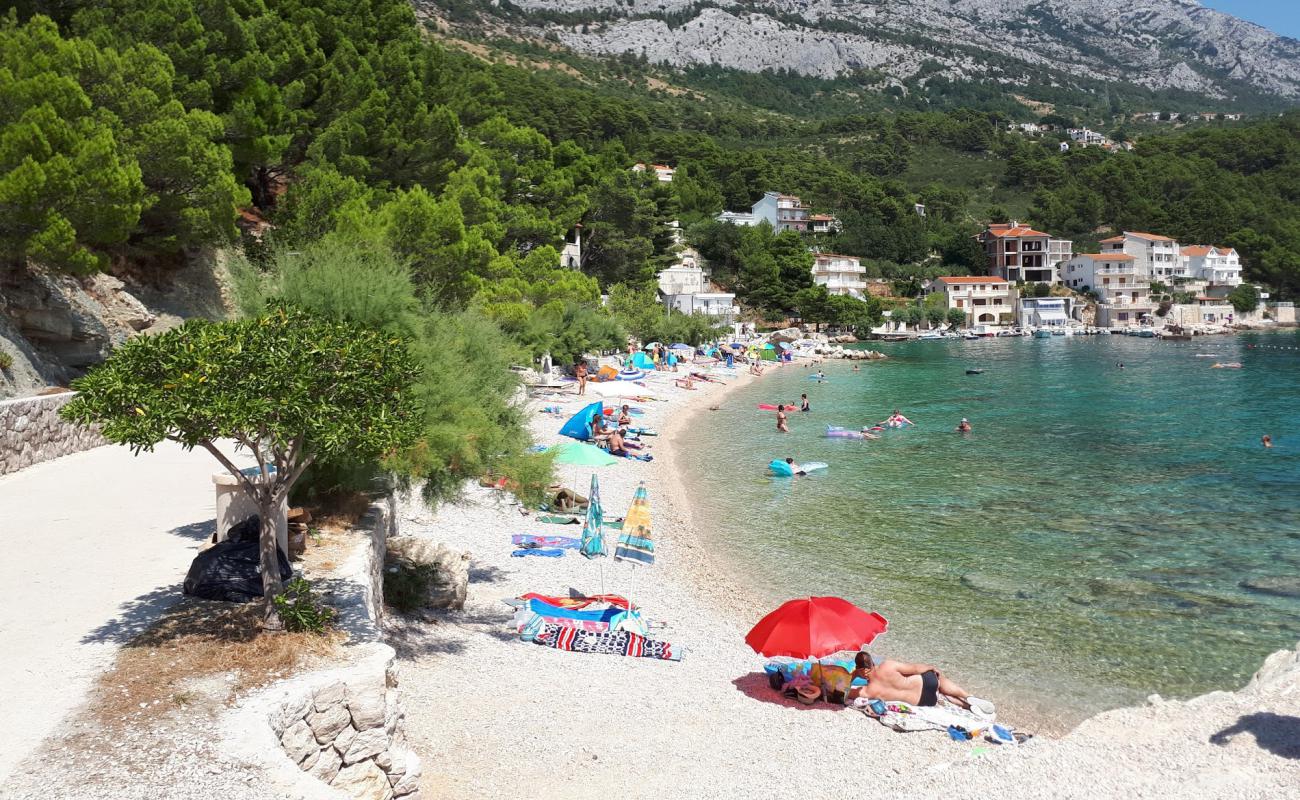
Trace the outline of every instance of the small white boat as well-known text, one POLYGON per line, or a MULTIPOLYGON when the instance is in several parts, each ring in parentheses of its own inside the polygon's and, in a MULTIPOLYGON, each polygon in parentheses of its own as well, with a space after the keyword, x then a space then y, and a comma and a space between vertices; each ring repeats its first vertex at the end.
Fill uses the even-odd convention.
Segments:
POLYGON ((916 338, 919 340, 940 340, 944 338, 944 335, 938 331, 928 331, 921 334, 916 338))

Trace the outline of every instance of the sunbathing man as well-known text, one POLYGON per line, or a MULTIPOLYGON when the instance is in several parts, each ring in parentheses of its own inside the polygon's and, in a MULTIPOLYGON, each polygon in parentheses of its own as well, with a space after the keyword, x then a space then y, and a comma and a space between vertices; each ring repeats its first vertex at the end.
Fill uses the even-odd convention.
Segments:
POLYGON ((862 678, 868 681, 868 685, 851 689, 850 696, 903 702, 918 706, 936 706, 940 695, 963 707, 988 715, 994 712, 993 704, 972 696, 951 680, 941 675, 937 667, 929 664, 900 662, 888 659, 877 665, 867 651, 860 651, 855 658, 856 668, 852 674, 852 678, 862 678))
POLYGON ((625 443, 619 430, 615 429, 609 433, 607 440, 607 449, 610 454, 616 456, 626 456, 630 455, 629 451, 625 448, 625 443))

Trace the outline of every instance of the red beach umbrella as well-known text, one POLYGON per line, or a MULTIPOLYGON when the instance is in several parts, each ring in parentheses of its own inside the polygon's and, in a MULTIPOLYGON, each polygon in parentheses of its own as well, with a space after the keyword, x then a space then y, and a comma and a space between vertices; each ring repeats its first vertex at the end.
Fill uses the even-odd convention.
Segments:
POLYGON ((744 639, 756 652, 766 657, 787 656, 798 658, 818 658, 837 652, 857 649, 888 629, 888 621, 878 613, 865 611, 844 599, 836 597, 807 597, 788 601, 759 621, 744 639))

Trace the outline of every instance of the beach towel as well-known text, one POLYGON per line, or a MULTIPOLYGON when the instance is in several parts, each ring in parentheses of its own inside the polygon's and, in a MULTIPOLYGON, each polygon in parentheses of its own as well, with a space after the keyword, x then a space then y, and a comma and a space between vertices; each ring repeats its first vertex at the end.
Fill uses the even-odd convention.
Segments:
MULTIPOLYGON (((887 712, 877 719, 884 725, 898 732, 911 732, 927 730, 946 731, 953 726, 964 728, 968 731, 973 731, 991 728, 995 721, 996 715, 983 716, 954 705, 944 702, 936 706, 918 706, 898 701, 886 701, 887 712)), ((859 707, 870 716, 868 709, 859 707)))
POLYGON ((600 632, 582 631, 548 624, 534 639, 534 643, 571 652, 596 653, 678 661, 682 658, 684 648, 674 646, 667 642, 649 639, 640 635, 623 631, 600 632))
POLYGON ((566 554, 563 549, 543 548, 525 548, 512 551, 511 556, 516 557, 538 556, 554 558, 558 557, 562 557, 566 554))
POLYGON ((583 609, 595 604, 606 604, 626 609, 631 605, 626 598, 618 595, 606 594, 583 597, 564 597, 543 595, 536 593, 527 593, 519 596, 521 601, 539 600, 548 605, 570 609, 583 609))
POLYGON ((577 549, 580 540, 571 537, 536 535, 518 534, 512 536, 512 544, 527 547, 541 547, 565 549, 577 549))

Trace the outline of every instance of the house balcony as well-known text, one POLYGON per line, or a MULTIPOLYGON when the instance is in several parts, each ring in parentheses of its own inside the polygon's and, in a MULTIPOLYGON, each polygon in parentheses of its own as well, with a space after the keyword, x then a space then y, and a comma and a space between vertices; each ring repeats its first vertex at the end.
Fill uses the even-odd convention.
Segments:
POLYGON ((853 291, 865 291, 867 284, 865 280, 845 279, 822 279, 820 280, 814 280, 816 284, 826 287, 828 291, 844 290, 853 291))

